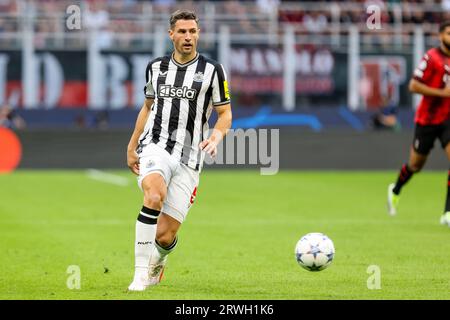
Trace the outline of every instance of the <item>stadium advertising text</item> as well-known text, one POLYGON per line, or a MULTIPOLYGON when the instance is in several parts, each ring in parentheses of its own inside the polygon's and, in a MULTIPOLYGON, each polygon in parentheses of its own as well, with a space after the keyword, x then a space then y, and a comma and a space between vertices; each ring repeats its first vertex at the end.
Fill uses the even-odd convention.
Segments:
MULTIPOLYGON (((147 63, 152 59, 152 53, 132 53, 108 51, 103 50, 93 60, 87 51, 36 51, 30 63, 23 62, 21 51, 9 51, 0 53, 0 104, 17 96, 17 105, 27 108, 63 108, 74 107, 96 109, 108 108, 110 109, 135 108, 142 103, 142 89, 145 84, 145 71, 147 63), (25 95, 22 88, 25 73, 33 71, 31 81, 35 89, 32 95, 28 94, 28 101, 25 101, 25 95)), ((241 94, 263 94, 272 93, 281 94, 283 90, 283 54, 281 50, 269 48, 235 48, 230 51, 230 91, 237 95, 241 94)), ((304 94, 333 94, 335 85, 333 74, 335 59, 331 51, 312 47, 305 47, 298 50, 296 56, 296 67, 297 77, 296 92, 304 94)), ((167 87, 163 93, 179 95, 190 97, 192 92, 175 90, 169 91, 167 87)))

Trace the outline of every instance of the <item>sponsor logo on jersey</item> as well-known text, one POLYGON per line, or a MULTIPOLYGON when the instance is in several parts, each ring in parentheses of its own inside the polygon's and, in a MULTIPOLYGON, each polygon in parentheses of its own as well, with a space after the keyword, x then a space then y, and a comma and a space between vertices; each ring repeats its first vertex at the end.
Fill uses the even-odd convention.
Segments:
POLYGON ((191 100, 194 100, 196 95, 196 91, 195 89, 191 89, 186 86, 180 87, 174 87, 170 85, 163 85, 163 84, 159 86, 158 96, 164 98, 179 98, 179 99, 183 98, 191 100))
POLYGON ((163 71, 165 72, 160 71, 159 73, 159 77, 166 77, 166 76, 168 72, 169 71, 163 71))

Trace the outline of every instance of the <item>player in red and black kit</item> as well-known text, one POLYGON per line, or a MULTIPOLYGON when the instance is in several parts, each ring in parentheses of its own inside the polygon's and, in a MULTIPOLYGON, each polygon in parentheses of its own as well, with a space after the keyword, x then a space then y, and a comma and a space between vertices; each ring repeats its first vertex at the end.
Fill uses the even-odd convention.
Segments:
MULTIPOLYGON (((400 191, 413 175, 422 169, 427 159, 429 152, 433 148, 435 140, 439 139, 442 147, 445 151, 450 161, 450 21, 446 21, 440 25, 439 32, 440 46, 429 50, 423 57, 415 71, 412 79, 409 84, 409 91, 423 95, 415 116, 415 132, 408 163, 404 164, 401 169, 396 183, 390 184, 388 190, 388 210, 391 215, 395 215, 397 212, 400 191)), ((441 218, 441 223, 450 227, 450 169, 448 172, 448 179, 447 196, 444 213, 441 218)))

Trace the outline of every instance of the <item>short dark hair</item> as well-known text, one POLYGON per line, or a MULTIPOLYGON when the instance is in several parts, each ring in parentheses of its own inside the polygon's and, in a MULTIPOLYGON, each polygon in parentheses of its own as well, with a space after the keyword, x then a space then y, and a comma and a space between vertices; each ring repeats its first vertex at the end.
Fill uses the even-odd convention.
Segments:
POLYGON ((448 27, 450 27, 450 20, 445 20, 447 21, 442 21, 444 22, 440 23, 439 27, 439 31, 440 33, 444 32, 444 30, 448 27))
POLYGON ((195 12, 188 10, 178 10, 174 12, 173 12, 170 18, 170 28, 173 29, 175 25, 178 20, 195 20, 198 26, 198 18, 195 12))

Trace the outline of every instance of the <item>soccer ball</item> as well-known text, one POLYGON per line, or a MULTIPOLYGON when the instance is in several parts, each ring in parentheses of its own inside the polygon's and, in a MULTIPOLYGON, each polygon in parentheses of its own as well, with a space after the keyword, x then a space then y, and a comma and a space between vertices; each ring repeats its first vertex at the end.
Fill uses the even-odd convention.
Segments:
POLYGON ((320 271, 326 269, 331 263, 334 257, 335 252, 334 245, 331 239, 325 235, 321 233, 308 233, 299 240, 296 245, 295 249, 295 253, 296 259, 299 265, 309 271, 320 271))

